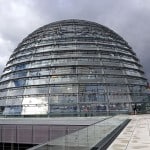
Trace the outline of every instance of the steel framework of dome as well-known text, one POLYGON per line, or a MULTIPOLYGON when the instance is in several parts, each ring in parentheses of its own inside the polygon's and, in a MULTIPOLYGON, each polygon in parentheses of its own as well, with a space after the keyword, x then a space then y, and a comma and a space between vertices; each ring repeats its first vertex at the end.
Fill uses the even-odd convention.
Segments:
POLYGON ((111 30, 106 27, 96 23, 82 20, 63 20, 46 25, 38 29, 26 37, 13 52, 4 70, 0 80, 0 112, 4 115, 45 115, 80 114, 85 112, 89 112, 93 115, 106 111, 129 111, 132 103, 141 103, 147 100, 146 88, 147 82, 142 68, 136 55, 124 39, 111 30))

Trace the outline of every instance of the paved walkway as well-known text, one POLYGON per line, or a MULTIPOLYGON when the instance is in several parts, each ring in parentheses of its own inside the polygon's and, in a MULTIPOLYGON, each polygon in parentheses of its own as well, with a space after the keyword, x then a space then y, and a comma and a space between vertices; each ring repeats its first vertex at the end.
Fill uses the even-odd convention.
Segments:
POLYGON ((133 115, 135 116, 130 116, 131 120, 132 119, 130 122, 121 133, 109 147, 107 150, 150 150, 150 115, 133 115))

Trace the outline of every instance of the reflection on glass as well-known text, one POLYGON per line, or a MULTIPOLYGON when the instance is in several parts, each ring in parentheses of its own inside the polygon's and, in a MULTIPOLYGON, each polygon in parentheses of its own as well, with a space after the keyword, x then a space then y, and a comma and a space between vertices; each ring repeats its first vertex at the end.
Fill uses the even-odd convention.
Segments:
POLYGON ((34 105, 39 104, 48 104, 48 98, 46 97, 26 97, 28 98, 23 98, 23 102, 22 103, 23 105, 28 104, 36 104, 34 105))
POLYGON ((24 115, 37 115, 48 114, 48 105, 39 105, 35 104, 37 105, 23 105, 22 111, 21 114, 24 115))
POLYGON ((50 24, 40 28, 23 40, 13 52, 8 62, 0 79, 0 105, 6 109, 4 109, 4 114, 21 114, 25 115, 34 114, 48 114, 48 105, 50 113, 59 113, 82 112, 88 107, 90 111, 106 111, 109 109, 114 109, 118 110, 124 107, 129 109, 128 104, 139 101, 144 102, 148 100, 147 91, 146 92, 147 82, 142 67, 131 47, 117 34, 105 27, 91 22, 78 20, 69 20, 67 21, 62 21, 50 24))
POLYGON ((21 115, 22 107, 23 106, 8 106, 7 108, 6 106, 3 112, 3 115, 21 115))

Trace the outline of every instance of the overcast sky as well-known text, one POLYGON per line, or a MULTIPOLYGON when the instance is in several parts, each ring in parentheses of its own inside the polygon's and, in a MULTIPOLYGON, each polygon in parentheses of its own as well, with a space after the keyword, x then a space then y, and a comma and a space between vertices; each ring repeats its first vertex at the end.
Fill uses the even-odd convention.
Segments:
POLYGON ((22 40, 24 38, 30 33, 35 30, 39 27, 54 21, 68 19, 83 19, 93 21, 109 27, 120 35, 126 40, 136 53, 140 61, 144 68, 147 77, 150 81, 150 23, 150 0, 0 0, 0 71, 1 73, 12 52, 22 40))

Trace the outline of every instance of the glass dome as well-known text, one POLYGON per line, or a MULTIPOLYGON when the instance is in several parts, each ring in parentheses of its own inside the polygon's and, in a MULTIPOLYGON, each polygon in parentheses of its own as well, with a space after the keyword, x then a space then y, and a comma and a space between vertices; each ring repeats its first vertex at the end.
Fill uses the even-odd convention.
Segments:
POLYGON ((47 115, 51 116, 60 115, 81 115, 89 113, 89 114, 94 115, 100 114, 104 112, 112 112, 116 111, 125 112, 129 112, 133 104, 141 103, 147 100, 146 88, 147 82, 141 64, 132 49, 125 40, 113 31, 104 26, 93 22, 81 20, 64 20, 62 21, 54 22, 39 28, 25 38, 13 52, 4 70, 0 80, 0 112, 4 115, 47 115))

